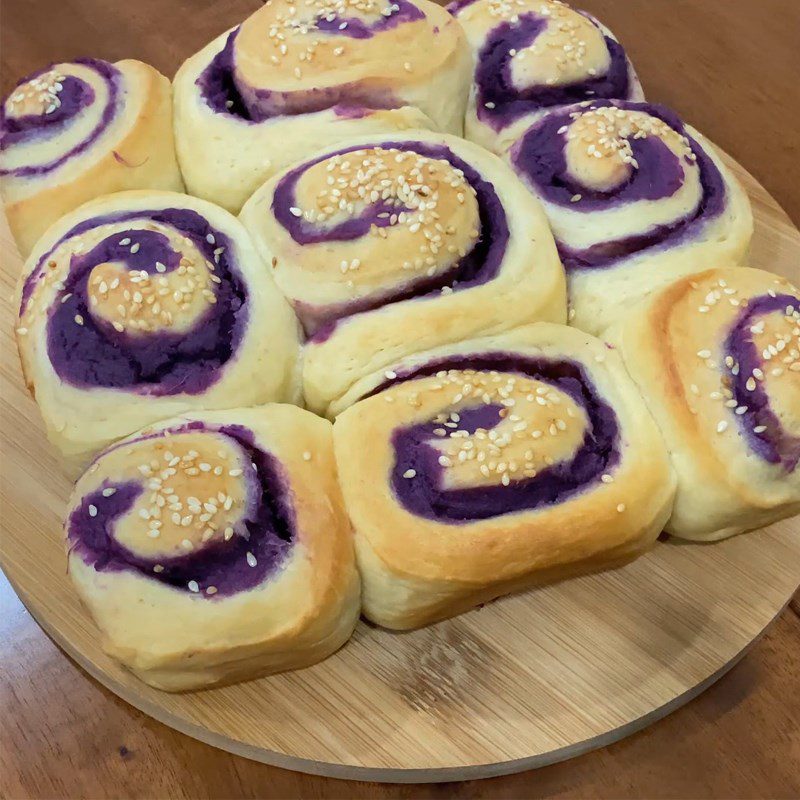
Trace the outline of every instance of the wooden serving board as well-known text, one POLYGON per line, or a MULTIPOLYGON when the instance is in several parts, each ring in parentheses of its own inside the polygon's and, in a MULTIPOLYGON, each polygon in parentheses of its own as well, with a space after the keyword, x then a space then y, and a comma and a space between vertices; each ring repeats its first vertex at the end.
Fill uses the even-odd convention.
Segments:
MULTIPOLYGON (((281 767, 342 778, 405 782, 459 780, 510 773, 565 759, 616 740, 653 722, 698 694, 735 664, 785 606, 800 583, 800 517, 711 546, 662 541, 647 555, 616 571, 581 578, 504 599, 423 630, 398 635, 360 622, 350 643, 328 660, 311 668, 230 687, 174 696, 147 687, 99 650, 97 631, 69 584, 61 536, 61 518, 70 486, 44 436, 36 407, 23 386, 13 338, 12 291, 22 264, 3 220, 0 319, 2 341, 0 398, 1 516, 0 563, 21 598, 45 631, 80 665, 120 697, 167 725, 225 750, 281 767)), ((757 224, 749 263, 800 280, 800 234, 773 200, 744 169, 732 164, 751 195, 757 224)))

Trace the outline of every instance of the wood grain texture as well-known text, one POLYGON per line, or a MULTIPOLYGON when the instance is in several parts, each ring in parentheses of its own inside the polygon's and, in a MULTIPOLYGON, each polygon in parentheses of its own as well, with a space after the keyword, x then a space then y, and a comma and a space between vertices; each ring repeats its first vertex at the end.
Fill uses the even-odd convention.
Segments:
MULTIPOLYGON (((212 744, 268 763, 323 775, 397 781, 448 780, 499 775, 564 759, 621 738, 682 704, 726 670, 789 602, 800 581, 800 520, 795 519, 711 546, 664 542, 633 563, 612 572, 587 576, 498 601, 423 630, 398 635, 360 622, 351 642, 334 656, 313 667, 244 684, 192 694, 170 696, 143 685, 99 650, 97 632, 65 575, 60 523, 69 486, 43 433, 36 409, 23 386, 10 334, 14 321, 9 291, 21 268, 7 229, 2 228, 0 242, 4 256, 0 316, 6 336, 2 356, 2 488, 4 536, 0 548, 0 562, 15 589, 42 626, 78 663, 121 697, 160 721, 212 744)), ((756 225, 750 263, 799 279, 800 234, 752 177, 731 162, 752 198, 756 225)))
MULTIPOLYGON (((797 674, 800 670, 800 626, 796 613, 787 610, 761 643, 742 663, 700 698, 643 733, 570 762, 511 777, 430 788, 379 786, 314 778, 245 761, 181 736, 122 703, 66 660, 41 633, 5 584, 0 587, 0 774, 1 797, 456 797, 601 796, 624 797, 793 797, 800 796, 797 674)), ((668 103, 743 162, 762 180, 796 220, 800 220, 800 195, 796 190, 797 136, 799 114, 795 35, 800 23, 800 5, 779 0, 679 0, 657 3, 650 0, 585 0, 580 5, 602 17, 625 40, 651 99, 668 103)), ((90 52, 105 58, 140 57, 171 74, 183 56, 259 5, 255 0, 140 0, 123 8, 111 0, 62 0, 58 3, 3 0, 0 42, 4 91, 21 75, 47 62, 90 52)), ((3 389, 2 419, 8 427, 22 421, 14 403, 27 401, 3 389)), ((779 244, 766 239, 756 244, 756 261, 764 265, 779 244)), ((37 490, 28 495, 32 508, 57 513, 37 490)), ((2 492, 26 476, 13 473, 3 478, 2 492)), ((31 511, 13 519, 30 530, 31 511)), ((25 428, 18 431, 19 446, 25 447, 25 428)), ((2 379, 14 377, 3 362, 2 379)), ((8 325, 0 333, 8 348, 8 325)), ((5 523, 6 493, 0 512, 5 523)))

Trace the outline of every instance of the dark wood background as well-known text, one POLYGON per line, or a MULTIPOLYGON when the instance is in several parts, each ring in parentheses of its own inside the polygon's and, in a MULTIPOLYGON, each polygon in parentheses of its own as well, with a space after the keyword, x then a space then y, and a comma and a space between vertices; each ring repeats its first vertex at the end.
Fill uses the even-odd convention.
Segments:
MULTIPOLYGON (((661 722, 611 747, 538 771, 478 782, 424 786, 383 786, 310 777, 257 764, 214 749, 176 733, 127 706, 78 669, 41 632, 0 575, 0 797, 5 798, 367 798, 638 798, 796 798, 800 796, 800 607, 797 598, 740 665, 699 698, 661 722)), ((797 224, 800 219, 800 47, 800 1, 782 0, 584 0, 578 4, 601 18, 621 38, 636 65, 649 99, 671 106, 745 166, 764 184, 797 224)), ((182 59, 259 6, 256 0, 2 0, 0 7, 0 80, 4 95, 21 76, 49 62, 87 54, 111 60, 134 56, 172 75, 182 59)))

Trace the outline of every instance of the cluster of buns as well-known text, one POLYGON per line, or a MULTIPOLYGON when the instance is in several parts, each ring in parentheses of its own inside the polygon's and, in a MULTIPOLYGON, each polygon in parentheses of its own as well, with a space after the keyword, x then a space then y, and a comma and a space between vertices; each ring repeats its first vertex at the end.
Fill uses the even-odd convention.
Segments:
POLYGON ((56 65, 23 80, 5 101, 0 122, 0 187, 11 227, 27 260, 18 285, 16 334, 23 372, 53 442, 78 478, 64 523, 71 578, 101 630, 105 648, 144 680, 167 691, 197 688, 308 665, 328 656, 348 639, 360 615, 397 630, 424 625, 525 587, 625 563, 650 547, 663 530, 685 539, 712 540, 764 525, 800 510, 800 301, 797 288, 769 273, 742 267, 753 229, 748 198, 710 143, 666 108, 648 103, 622 46, 599 21, 556 0, 460 0, 446 10, 426 0, 272 0, 186 61, 172 83, 144 63, 85 60, 56 65))

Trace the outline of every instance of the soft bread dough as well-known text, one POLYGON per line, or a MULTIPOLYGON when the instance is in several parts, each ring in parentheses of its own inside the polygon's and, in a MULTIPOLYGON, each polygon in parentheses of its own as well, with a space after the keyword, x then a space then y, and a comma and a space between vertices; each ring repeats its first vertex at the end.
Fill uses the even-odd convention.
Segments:
MULTIPOLYGON (((554 0, 457 0, 448 7, 464 29, 473 56, 475 67, 465 119, 465 134, 467 138, 500 155, 538 117, 553 107, 595 97, 617 97, 630 100, 644 100, 641 86, 632 64, 623 52, 619 53, 627 87, 625 94, 614 92, 612 86, 598 94, 598 81, 606 77, 612 65, 608 42, 619 45, 613 33, 592 16, 554 0), (511 85, 515 89, 513 109, 484 98, 475 78, 489 47, 494 60, 498 47, 507 50, 511 85), (519 46, 520 19, 523 27, 536 19, 542 27, 530 44, 519 46), (548 92, 558 93, 564 91, 564 102, 554 104, 552 99, 545 99, 548 92), (534 95, 525 100, 526 92, 534 95)), ((494 70, 489 80, 503 80, 494 70)))
POLYGON ((761 270, 741 267, 712 269, 674 282, 631 310, 626 318, 607 332, 607 337, 617 348, 664 435, 678 478, 676 504, 666 530, 678 537, 700 541, 712 541, 765 525, 800 512, 800 470, 796 464, 800 449, 800 301, 797 288, 783 278, 761 270), (758 366, 750 365, 750 373, 725 347, 733 327, 756 298, 772 299, 770 294, 792 298, 775 311, 755 315, 743 328, 743 335, 754 343, 758 366), (766 441, 781 437, 776 461, 765 458, 753 430, 766 441), (754 418, 751 412, 762 390, 775 419, 754 418), (737 378, 746 383, 738 395, 734 390, 737 378), (766 421, 768 430, 759 430, 766 421))
POLYGON ((183 183, 176 158, 172 125, 172 92, 169 80, 154 68, 137 60, 123 60, 112 64, 89 61, 57 64, 35 78, 36 88, 30 81, 21 83, 10 95, 5 104, 6 113, 41 114, 44 121, 49 118, 48 110, 56 103, 65 76, 72 76, 88 84, 95 93, 93 102, 64 123, 64 128, 55 135, 33 136, 29 142, 24 141, 0 151, 0 189, 10 227, 23 257, 27 257, 37 240, 51 224, 86 201, 105 194, 132 189, 183 190, 183 183), (91 67, 93 63, 101 64, 115 75, 117 102, 112 104, 106 80, 91 67), (60 161, 57 167, 32 174, 14 174, 14 170, 38 167, 60 161), (93 127, 102 124, 104 112, 110 114, 108 123, 96 137, 92 138, 93 127))
POLYGON ((739 264, 745 261, 754 226, 748 195, 706 138, 661 106, 611 101, 572 106, 545 114, 512 145, 505 155, 519 176, 542 203, 564 261, 567 274, 571 324, 596 335, 627 313, 631 304, 674 279, 700 271, 715 263, 739 264), (531 174, 530 158, 537 169, 554 156, 550 149, 564 154, 566 175, 557 174, 553 183, 543 183, 531 174), (572 265, 570 259, 594 258, 593 251, 608 250, 612 245, 622 251, 593 266, 572 265), (640 165, 633 156, 636 147, 651 147, 643 153, 640 165), (564 196, 558 195, 562 179, 573 183, 564 196), (641 237, 645 239, 628 251, 624 248, 641 237))
POLYGON ((17 288, 17 297, 30 294, 15 328, 24 377, 39 406, 50 439, 60 451, 73 474, 83 468, 91 455, 110 443, 152 422, 192 409, 237 407, 242 404, 256 405, 270 401, 296 401, 299 397, 299 331, 293 312, 275 286, 268 271, 240 223, 226 211, 207 202, 175 192, 122 192, 93 200, 60 220, 42 237, 26 263, 17 288), (172 225, 154 220, 166 209, 186 210, 198 215, 213 230, 228 237, 230 251, 215 255, 232 265, 246 289, 248 300, 237 349, 215 374, 217 378, 201 391, 158 394, 158 384, 117 388, 100 385, 81 386, 59 377, 52 364, 48 339, 48 315, 68 294, 62 283, 69 278, 71 258, 118 234, 121 243, 124 230, 151 232, 173 237, 169 245, 193 261, 195 274, 151 271, 147 286, 164 313, 169 307, 175 318, 165 324, 147 303, 147 290, 138 275, 115 263, 98 265, 93 271, 88 295, 94 304, 76 316, 75 324, 84 324, 89 314, 104 331, 102 339, 115 334, 108 326, 116 323, 135 342, 152 335, 181 335, 184 322, 194 329, 200 325, 220 284, 214 282, 211 260, 198 253, 197 246, 172 225), (208 287, 195 289, 191 306, 178 308, 169 292, 202 282, 208 287), (141 322, 148 327, 141 331, 130 328, 134 307, 141 322), (104 220, 131 213, 133 218, 111 223, 104 220), (70 230, 82 224, 90 229, 69 237, 70 230), (166 278, 169 291, 162 297, 159 281, 166 278), (127 282, 131 284, 125 297, 119 296, 127 282))
POLYGON ((304 163, 269 180, 248 202, 240 215, 266 262, 272 264, 276 281, 303 319, 310 309, 336 310, 367 301, 371 309, 338 318, 328 335, 309 338, 304 349, 304 393, 308 407, 321 413, 358 379, 408 354, 486 332, 497 332, 535 320, 565 322, 565 277, 547 223, 537 203, 500 159, 472 143, 448 135, 417 131, 404 136, 359 138, 319 152, 304 163), (477 243, 491 247, 493 213, 508 227, 508 238, 493 277, 453 290, 445 279, 443 287, 421 295, 380 304, 383 296, 401 295, 414 280, 436 280, 477 243), (327 228, 370 211, 383 195, 396 196, 402 209, 423 199, 424 209, 397 220, 388 209, 376 221, 390 223, 377 230, 365 230, 364 236, 298 243, 280 215, 306 213, 299 222, 327 228), (342 214, 317 192, 340 191, 327 180, 349 181, 350 170, 367 171, 362 192, 342 214), (447 164, 443 147, 473 170, 485 188, 486 202, 447 164), (299 168, 303 173, 297 182, 297 200, 304 208, 275 207, 283 186, 299 168), (395 150, 401 144, 411 155, 428 147, 433 156, 416 159, 395 150), (419 176, 427 175, 415 197, 407 197, 407 184, 419 185, 419 176), (320 202, 325 219, 314 216, 320 202), (344 148, 354 154, 335 155, 344 148))
MULTIPOLYGON (((243 58, 232 67, 246 87, 257 81, 252 93, 265 92, 270 102, 314 102, 318 110, 282 114, 279 107, 261 122, 214 110, 205 99, 198 81, 233 33, 228 31, 186 61, 175 76, 175 131, 178 155, 189 192, 211 200, 235 213, 267 178, 319 148, 322 143, 333 145, 350 137, 425 128, 462 134, 471 59, 461 27, 444 9, 428 0, 405 0, 409 6, 420 9, 425 18, 388 27, 362 39, 315 31, 283 39, 284 54, 267 36, 275 14, 289 7, 281 0, 273 0, 250 16, 238 30, 233 58, 243 58), (306 60, 303 42, 314 48, 313 60, 306 60), (326 107, 317 97, 328 91, 331 100, 326 107), (263 41, 263 50, 255 47, 263 41)), ((374 14, 393 4, 375 1, 374 14)), ((314 12, 318 5, 298 6, 299 12, 314 12)))
MULTIPOLYGON (((269 405, 258 408, 187 414, 145 429, 100 455, 76 484, 69 505, 65 532, 70 535, 72 515, 97 495, 94 515, 103 514, 104 492, 130 481, 149 484, 156 472, 143 476, 139 465, 154 457, 163 468, 178 458, 177 475, 164 477, 158 496, 174 498, 161 490, 177 485, 180 498, 191 492, 204 497, 222 488, 233 497, 244 479, 236 468, 219 476, 209 470, 186 478, 186 446, 195 447, 196 461, 205 458, 214 463, 229 449, 216 431, 227 426, 244 426, 253 435, 253 444, 277 460, 285 494, 272 499, 291 505, 295 539, 278 565, 251 589, 223 594, 208 586, 176 587, 150 573, 134 568, 94 568, 84 557, 74 538, 69 541, 69 572, 76 589, 101 630, 104 649, 150 685, 170 691, 197 689, 305 666, 326 658, 348 639, 359 616, 359 579, 355 568, 351 535, 336 478, 330 423, 294 406, 269 405), (204 426, 199 432, 158 437, 158 431, 180 429, 199 422, 204 426)), ((206 545, 192 527, 175 526, 169 504, 165 508, 159 539, 150 538, 139 512, 150 509, 152 498, 146 490, 125 515, 108 524, 105 533, 117 535, 126 524, 130 531, 124 545, 138 554, 146 554, 166 539, 192 535, 196 549, 219 542, 222 527, 206 545)), ((232 526, 243 512, 238 502, 228 511, 215 509, 215 517, 226 512, 232 526)), ((242 530, 240 526, 226 543, 234 547, 242 530)))
MULTIPOLYGON (((599 570, 631 559, 652 545, 670 514, 676 482, 661 435, 617 354, 596 338, 566 326, 538 322, 506 333, 451 345, 404 358, 385 371, 361 379, 335 408, 334 436, 337 464, 346 506, 354 528, 357 558, 363 581, 363 613, 374 622, 390 628, 413 628, 450 616, 506 593, 589 570, 599 570), (488 367, 450 379, 446 366, 436 366, 430 377, 402 378, 427 364, 456 358, 476 365, 485 354, 578 363, 591 382, 598 397, 612 408, 618 424, 618 463, 578 492, 531 509, 509 507, 499 515, 461 521, 417 513, 397 497, 392 477, 398 455, 392 440, 398 432, 433 420, 450 419, 428 443, 447 454, 441 479, 447 487, 487 486, 511 492, 518 477, 547 469, 549 457, 555 465, 571 459, 587 425, 585 414, 565 392, 521 375, 497 369, 494 376, 488 367), (461 421, 487 401, 502 404, 510 414, 484 436, 465 436, 459 432, 461 421), (494 434, 512 437, 499 454, 480 455, 494 434), (448 452, 454 447, 478 453, 475 459, 448 452), (398 380, 381 390, 389 374, 398 380)), ((418 467, 396 476, 398 481, 431 480, 418 467)), ((423 465, 427 456, 419 448, 413 457, 423 465)), ((505 509, 502 492, 496 502, 505 509)))

